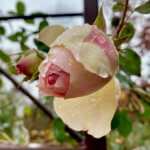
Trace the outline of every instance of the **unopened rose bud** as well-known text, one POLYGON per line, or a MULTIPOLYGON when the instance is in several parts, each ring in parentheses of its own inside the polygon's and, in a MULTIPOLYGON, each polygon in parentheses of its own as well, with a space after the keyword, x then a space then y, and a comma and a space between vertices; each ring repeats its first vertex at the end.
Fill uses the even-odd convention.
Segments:
POLYGON ((38 55, 35 51, 32 51, 32 52, 28 54, 24 54, 19 60, 17 63, 16 68, 17 73, 26 75, 26 76, 31 78, 33 74, 37 71, 38 71, 38 68, 41 62, 42 62, 42 58, 39 56, 38 55))

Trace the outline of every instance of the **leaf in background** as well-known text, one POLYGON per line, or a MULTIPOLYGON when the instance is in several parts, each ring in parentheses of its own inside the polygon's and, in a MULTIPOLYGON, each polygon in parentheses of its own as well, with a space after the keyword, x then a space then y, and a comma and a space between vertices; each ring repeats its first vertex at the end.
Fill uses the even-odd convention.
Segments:
MULTIPOLYGON (((118 2, 112 6, 114 7, 112 8, 114 12, 120 11, 120 12, 124 10, 125 8, 125 4, 122 2, 118 2)), ((131 10, 130 6, 128 4, 128 10, 131 10)))
POLYGON ((21 50, 24 51, 28 50, 29 48, 24 42, 20 42, 21 50))
POLYGON ((0 132, 0 143, 5 143, 10 144, 10 143, 13 144, 13 142, 11 138, 4 132, 0 132), (7 143, 7 142, 8 142, 9 143, 7 143))
POLYGON ((37 49, 42 51, 48 53, 49 49, 49 47, 48 47, 44 44, 40 42, 35 39, 34 42, 37 47, 37 49))
POLYGON ((125 4, 122 2, 116 2, 118 3, 114 4, 112 9, 114 10, 112 11, 123 11, 125 7, 125 4))
POLYGON ((33 75, 30 80, 30 82, 32 82, 36 80, 38 80, 39 76, 39 72, 37 70, 33 75))
POLYGON ((131 49, 126 49, 125 51, 120 54, 120 68, 124 70, 127 74, 134 75, 138 75, 138 77, 141 73, 141 63, 140 56, 135 52, 131 49))
POLYGON ((55 41, 58 36, 62 34, 65 30, 63 26, 57 25, 51 25, 53 26, 48 26, 44 28, 40 31, 39 36, 37 40, 45 44, 46 44, 49 48, 51 44, 55 41))
POLYGON ((16 69, 16 67, 12 65, 9 65, 8 68, 9 72, 13 74, 17 74, 16 69))
POLYGON ((140 102, 143 104, 144 108, 144 113, 136 112, 138 113, 136 113, 139 118, 141 119, 148 120, 146 119, 150 120, 150 105, 143 101, 140 102))
POLYGON ((8 15, 9 14, 13 16, 17 15, 17 13, 13 11, 8 11, 8 15))
POLYGON ((149 92, 144 90, 144 89, 138 87, 134 87, 132 90, 136 92, 141 99, 148 103, 150 103, 150 93, 149 92))
POLYGON ((125 23, 123 27, 120 32, 119 36, 119 40, 120 39, 127 36, 128 34, 128 38, 123 42, 129 42, 133 37, 135 33, 135 30, 132 24, 130 23, 125 23))
POLYGON ((0 90, 2 88, 3 84, 3 82, 1 78, 0 80, 0 90))
POLYGON ((112 121, 112 129, 117 129, 120 134, 121 135, 125 137, 126 137, 131 133, 132 129, 132 122, 128 115, 125 111, 117 111, 112 121))
POLYGON ((0 58, 3 62, 8 63, 11 61, 9 55, 8 55, 4 52, 1 50, 0 51, 0 58))
POLYGON ((65 130, 65 124, 59 119, 55 119, 54 122, 53 126, 54 128, 54 135, 57 141, 61 144, 62 144, 67 141, 68 142, 73 145, 77 144, 76 143, 76 142, 65 130))
POLYGON ((24 115, 29 116, 32 114, 32 109, 31 108, 26 106, 24 109, 24 115))
POLYGON ((99 11, 98 15, 95 21, 94 22, 95 27, 96 26, 103 31, 106 32, 106 25, 105 18, 104 18, 102 6, 101 7, 99 11))
POLYGON ((2 26, 0 26, 0 35, 4 35, 5 33, 5 28, 2 26))
POLYGON ((9 36, 8 35, 8 39, 14 42, 20 41, 19 40, 22 35, 23 37, 23 32, 16 32, 16 33, 9 36))
POLYGON ((114 43, 116 47, 118 47, 122 44, 129 38, 130 34, 129 34, 124 37, 117 39, 114 40, 114 43))
POLYGON ((45 20, 44 20, 40 22, 39 27, 39 31, 41 31, 44 27, 48 26, 48 22, 45 20))
POLYGON ((62 144, 65 140, 66 133, 65 129, 65 125, 64 124, 60 119, 56 119, 54 122, 54 135, 57 141, 62 144))
POLYGON ((129 78, 127 75, 120 72, 119 71, 116 75, 117 79, 121 82, 119 83, 123 83, 125 86, 125 84, 130 87, 132 87, 134 84, 129 78))
POLYGON ((24 15, 25 11, 25 6, 23 2, 19 1, 18 1, 16 5, 17 13, 19 15, 24 15))
POLYGON ((119 127, 120 123, 119 112, 117 111, 114 116, 111 123, 111 129, 113 130, 119 127))
POLYGON ((149 14, 150 12, 150 1, 147 2, 140 6, 136 8, 135 7, 135 11, 136 11, 142 14, 149 14))
POLYGON ((34 19, 25 19, 24 21, 29 24, 34 24, 35 23, 34 19))

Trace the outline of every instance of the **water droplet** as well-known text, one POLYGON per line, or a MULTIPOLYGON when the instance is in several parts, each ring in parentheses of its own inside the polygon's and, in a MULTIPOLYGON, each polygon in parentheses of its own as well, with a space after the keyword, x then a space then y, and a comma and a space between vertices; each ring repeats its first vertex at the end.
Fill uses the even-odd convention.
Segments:
POLYGON ((110 75, 109 74, 107 68, 101 65, 98 70, 98 73, 101 77, 106 78, 110 75))

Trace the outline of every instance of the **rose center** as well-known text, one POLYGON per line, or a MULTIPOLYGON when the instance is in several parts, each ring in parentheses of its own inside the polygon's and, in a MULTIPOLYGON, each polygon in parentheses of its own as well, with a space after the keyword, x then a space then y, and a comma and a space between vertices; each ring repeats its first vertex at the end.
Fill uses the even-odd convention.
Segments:
POLYGON ((52 74, 48 76, 48 82, 50 85, 54 85, 55 84, 57 79, 58 79, 59 75, 58 75, 54 73, 52 73, 52 74))

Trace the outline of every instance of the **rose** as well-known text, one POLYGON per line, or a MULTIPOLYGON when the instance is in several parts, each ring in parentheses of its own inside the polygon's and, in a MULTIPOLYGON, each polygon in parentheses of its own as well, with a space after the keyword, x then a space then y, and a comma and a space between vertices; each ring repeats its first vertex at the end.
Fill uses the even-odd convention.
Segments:
MULTIPOLYGON (((111 127, 111 121, 116 110, 117 106, 117 100, 119 96, 119 87, 116 81, 113 77, 116 73, 118 69, 118 54, 111 40, 106 34, 99 30, 96 26, 88 25, 84 25, 80 26, 76 26, 71 29, 69 29, 64 32, 59 36, 55 40, 50 38, 50 43, 47 38, 43 38, 44 34, 39 33, 43 36, 38 39, 46 44, 51 47, 50 51, 46 59, 42 63, 39 68, 40 75, 39 76, 39 82, 38 86, 41 93, 46 96, 57 96, 54 100, 54 107, 58 116, 71 128, 78 131, 87 131, 91 135, 97 138, 101 137, 105 135, 110 131, 111 127), (52 44, 51 41, 55 41, 52 44), (62 100, 65 98, 66 100, 62 100)), ((49 27, 44 30, 44 33, 47 33, 46 37, 51 37, 50 32, 45 32, 51 28, 49 27)))
POLYGON ((70 29, 61 34, 51 46, 51 49, 46 59, 39 68, 40 75, 39 78, 39 84, 38 86, 41 93, 46 96, 53 96, 69 98, 84 96, 92 93, 98 90, 106 84, 112 77, 116 72, 118 68, 118 56, 115 48, 112 42, 104 33, 99 30, 94 26, 86 25, 82 26, 77 26, 72 29, 70 29))
POLYGON ((36 71, 38 71, 38 68, 41 62, 42 62, 42 58, 38 56, 36 52, 32 50, 33 51, 29 50, 28 52, 21 57, 17 63, 16 67, 16 71, 18 74, 22 74, 26 75, 26 76, 31 78, 36 71))

